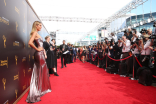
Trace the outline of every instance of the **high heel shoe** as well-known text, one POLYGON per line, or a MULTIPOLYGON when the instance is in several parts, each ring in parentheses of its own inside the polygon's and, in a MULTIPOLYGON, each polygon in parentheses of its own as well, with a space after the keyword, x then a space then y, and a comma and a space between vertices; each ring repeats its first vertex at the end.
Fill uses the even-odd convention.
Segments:
POLYGON ((56 76, 60 76, 56 73, 58 72, 54 72, 55 77, 56 76))

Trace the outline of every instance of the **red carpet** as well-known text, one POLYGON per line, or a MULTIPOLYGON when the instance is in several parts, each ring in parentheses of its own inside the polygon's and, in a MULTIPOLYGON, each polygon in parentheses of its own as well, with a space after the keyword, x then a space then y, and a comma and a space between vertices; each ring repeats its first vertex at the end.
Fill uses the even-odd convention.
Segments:
MULTIPOLYGON (((60 58, 58 61, 58 74, 61 76, 57 77, 53 75, 51 75, 50 79, 52 88, 52 92, 47 94, 42 97, 41 96, 41 101, 35 104, 156 104, 156 88, 152 86, 144 86, 140 84, 139 85, 137 81, 132 81, 128 79, 128 77, 124 78, 119 76, 120 75, 109 74, 104 71, 104 69, 98 68, 96 66, 89 63, 84 63, 84 64, 78 60, 77 61, 76 63, 69 64, 68 63, 66 68, 61 69, 60 66, 61 68, 60 58)), ((25 101, 28 94, 28 91, 18 103, 19 104, 27 104, 25 101)))

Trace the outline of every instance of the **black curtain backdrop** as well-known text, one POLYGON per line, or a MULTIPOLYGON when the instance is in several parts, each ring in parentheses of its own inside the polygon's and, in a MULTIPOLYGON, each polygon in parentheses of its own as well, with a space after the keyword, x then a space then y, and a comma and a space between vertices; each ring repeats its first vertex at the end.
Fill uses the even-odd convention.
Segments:
MULTIPOLYGON (((26 0, 0 0, 0 104, 10 104, 14 103, 23 92, 29 87, 33 68, 34 60, 34 51, 36 51, 29 46, 28 47, 28 42, 30 37, 30 33, 32 28, 32 25, 34 21, 40 21, 39 19, 26 0)), ((42 29, 39 33, 44 40, 45 36, 49 35, 47 31, 43 25, 42 29)))

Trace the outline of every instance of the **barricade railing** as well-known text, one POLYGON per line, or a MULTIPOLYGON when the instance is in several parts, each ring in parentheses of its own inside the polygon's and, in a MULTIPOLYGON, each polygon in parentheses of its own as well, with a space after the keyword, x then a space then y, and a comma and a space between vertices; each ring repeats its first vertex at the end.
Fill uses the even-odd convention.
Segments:
POLYGON ((97 53, 95 56, 95 57, 94 59, 92 54, 91 53, 91 58, 89 57, 89 53, 88 55, 88 59, 92 59, 92 61, 95 61, 96 58, 100 59, 98 60, 103 60, 104 59, 106 55, 104 55, 101 59, 97 53))
MULTIPOLYGON (((141 68, 142 66, 137 57, 135 55, 135 58, 138 63, 141 68)), ((156 78, 156 76, 153 75, 154 78, 156 78)))
POLYGON ((111 58, 107 53, 108 58, 109 58, 114 61, 122 61, 127 59, 133 56, 129 56, 123 59, 115 59, 111 58))
MULTIPOLYGON (((106 56, 110 59, 114 61, 122 61, 128 59, 133 56, 134 56, 134 57, 141 68, 142 66, 138 59, 135 55, 131 55, 123 59, 115 59, 111 57, 107 54, 105 55, 104 55, 101 59, 97 53, 95 56, 95 58, 93 58, 93 54, 91 54, 90 58, 88 53, 88 59, 92 59, 92 61, 95 61, 97 57, 99 60, 103 60, 106 56)), ((134 77, 134 63, 133 64, 133 79, 134 77)), ((106 59, 106 69, 107 67, 107 57, 106 59)), ((156 76, 153 75, 154 78, 156 78, 156 76)), ((134 58, 133 61, 134 62, 134 58)))

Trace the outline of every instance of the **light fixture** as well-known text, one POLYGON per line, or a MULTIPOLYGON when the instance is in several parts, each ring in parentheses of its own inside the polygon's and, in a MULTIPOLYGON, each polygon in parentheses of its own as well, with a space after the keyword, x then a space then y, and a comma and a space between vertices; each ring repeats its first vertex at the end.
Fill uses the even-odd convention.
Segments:
POLYGON ((136 25, 136 24, 134 24, 133 26, 135 29, 136 25))
POLYGON ((152 16, 150 16, 147 21, 149 23, 155 20, 156 19, 152 16))
POLYGON ((151 22, 151 18, 148 18, 147 22, 150 23, 151 22))
POLYGON ((140 25, 143 25, 143 21, 140 21, 140 25))
POLYGON ((134 28, 139 26, 139 23, 136 22, 133 26, 134 28))
POLYGON ((147 21, 143 19, 140 23, 140 25, 143 25, 147 23, 147 21))
POLYGON ((140 25, 144 25, 145 23, 144 19, 143 21, 140 22, 140 25))

